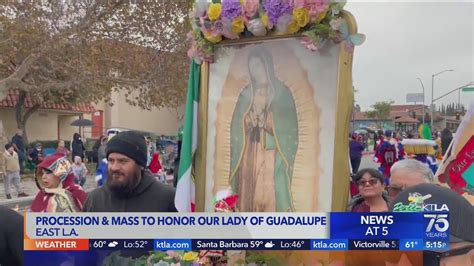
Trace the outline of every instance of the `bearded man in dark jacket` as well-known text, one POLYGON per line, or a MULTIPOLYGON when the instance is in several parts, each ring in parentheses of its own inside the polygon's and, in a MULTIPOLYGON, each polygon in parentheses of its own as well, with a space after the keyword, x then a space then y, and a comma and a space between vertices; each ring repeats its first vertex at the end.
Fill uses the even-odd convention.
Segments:
POLYGON ((120 132, 107 143, 106 152, 108 163, 108 178, 105 185, 90 192, 84 206, 84 212, 177 212, 174 203, 175 191, 173 187, 159 182, 155 179, 146 167, 147 159, 147 148, 144 136, 132 131, 120 132))

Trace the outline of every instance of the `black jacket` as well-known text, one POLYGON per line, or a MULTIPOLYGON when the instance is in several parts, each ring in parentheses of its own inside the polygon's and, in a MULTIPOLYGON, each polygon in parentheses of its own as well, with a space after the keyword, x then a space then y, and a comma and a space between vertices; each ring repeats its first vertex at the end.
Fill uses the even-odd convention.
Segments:
POLYGON ((72 152, 71 157, 72 155, 72 159, 74 162, 74 157, 77 156, 81 157, 81 159, 84 159, 85 146, 79 134, 78 133, 74 133, 73 138, 73 140, 71 144, 71 148, 72 152))
POLYGON ((23 230, 23 216, 14 211, 5 207, 0 206, 0 265, 5 266, 14 266, 23 265, 23 239, 24 235, 23 230))
POLYGON ((84 206, 84 212, 177 212, 174 203, 175 191, 173 187, 159 182, 154 178, 148 170, 142 172, 142 179, 136 188, 132 191, 131 196, 124 198, 118 198, 112 194, 110 190, 105 185, 90 192, 84 206))

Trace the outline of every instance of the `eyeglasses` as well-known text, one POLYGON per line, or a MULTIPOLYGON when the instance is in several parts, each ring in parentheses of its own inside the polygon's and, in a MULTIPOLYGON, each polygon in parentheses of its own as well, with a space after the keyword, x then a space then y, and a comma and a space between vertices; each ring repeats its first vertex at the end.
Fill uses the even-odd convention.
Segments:
POLYGON ((387 186, 386 190, 389 196, 392 197, 396 197, 399 193, 403 191, 405 189, 402 187, 394 186, 388 185, 390 186, 387 186))
POLYGON ((376 185, 378 182, 378 180, 376 179, 372 179, 368 180, 361 180, 357 181, 358 186, 366 186, 364 185, 368 184, 372 186, 376 185))

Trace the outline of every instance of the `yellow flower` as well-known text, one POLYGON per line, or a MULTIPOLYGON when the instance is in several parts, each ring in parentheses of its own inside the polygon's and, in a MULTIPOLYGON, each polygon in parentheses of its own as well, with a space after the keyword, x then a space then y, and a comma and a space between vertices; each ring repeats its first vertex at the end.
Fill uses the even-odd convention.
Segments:
POLYGON ((327 13, 327 10, 323 12, 318 15, 318 17, 317 17, 315 22, 318 23, 320 23, 325 17, 327 13))
POLYGON ((297 23, 299 27, 303 27, 307 25, 308 24, 310 19, 309 12, 307 9, 303 8, 297 8, 293 10, 293 15, 292 13, 293 21, 294 19, 297 23))
POLYGON ((262 21, 265 27, 268 27, 269 19, 267 14, 266 13, 262 15, 261 18, 262 21))
POLYGON ((221 14, 221 4, 219 3, 212 3, 209 5, 208 12, 208 16, 211 21, 218 20, 221 14))
POLYGON ((184 254, 183 259, 183 260, 188 261, 195 261, 198 257, 198 253, 196 252, 188 252, 184 254))
POLYGON ((293 34, 299 31, 300 28, 297 21, 294 19, 292 19, 292 20, 288 26, 287 33, 292 34, 293 34))
POLYGON ((240 33, 243 32, 245 27, 243 19, 240 17, 236 17, 232 22, 232 32, 236 33, 240 33))
POLYGON ((217 43, 221 41, 222 39, 222 35, 218 34, 219 35, 214 35, 209 32, 203 32, 205 39, 206 39, 211 42, 213 43, 217 43))

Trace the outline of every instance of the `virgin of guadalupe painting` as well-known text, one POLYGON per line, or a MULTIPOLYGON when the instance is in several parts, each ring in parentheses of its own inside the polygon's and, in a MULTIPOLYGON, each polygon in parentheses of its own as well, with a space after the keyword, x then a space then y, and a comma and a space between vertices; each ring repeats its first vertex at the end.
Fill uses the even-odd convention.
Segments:
POLYGON ((295 104, 293 96, 288 88, 275 74, 272 56, 264 47, 257 47, 250 52, 247 59, 249 81, 238 97, 236 105, 232 115, 231 130, 231 148, 230 181, 233 192, 239 194, 238 210, 246 212, 258 212, 295 211, 290 190, 294 162, 298 144, 298 124, 295 104))
POLYGON ((290 212, 331 211, 333 165, 336 121, 337 86, 338 70, 338 49, 334 47, 322 49, 323 55, 306 50, 297 39, 283 39, 219 47, 216 53, 217 60, 209 66, 209 76, 206 163, 206 175, 212 178, 206 179, 206 210, 212 210, 212 197, 222 190, 230 190, 239 196, 237 210, 243 212, 290 212))

